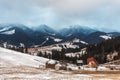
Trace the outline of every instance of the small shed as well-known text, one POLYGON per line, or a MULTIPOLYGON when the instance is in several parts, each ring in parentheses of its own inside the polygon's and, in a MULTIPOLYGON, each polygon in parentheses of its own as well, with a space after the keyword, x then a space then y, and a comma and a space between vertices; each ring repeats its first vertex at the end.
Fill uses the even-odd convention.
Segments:
POLYGON ((55 68, 55 64, 56 66, 57 62, 53 60, 50 60, 46 62, 46 68, 56 69, 55 68))
POLYGON ((55 65, 55 69, 58 70, 67 70, 67 66, 63 64, 58 63, 58 64, 55 65))
POLYGON ((91 57, 87 59, 87 63, 89 68, 97 68, 98 66, 98 64, 94 57, 91 57))

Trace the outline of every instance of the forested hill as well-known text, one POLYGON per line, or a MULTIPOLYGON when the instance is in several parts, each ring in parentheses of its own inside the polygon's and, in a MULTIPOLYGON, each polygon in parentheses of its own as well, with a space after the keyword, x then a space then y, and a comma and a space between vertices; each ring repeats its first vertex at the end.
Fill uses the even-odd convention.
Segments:
POLYGON ((88 54, 85 56, 90 57, 95 57, 99 63, 103 63, 107 62, 107 56, 108 54, 112 55, 116 52, 119 54, 113 58, 115 59, 112 60, 119 59, 120 59, 120 37, 115 37, 117 38, 110 39, 106 41, 102 42, 98 44, 90 45, 87 46, 87 50, 88 54))

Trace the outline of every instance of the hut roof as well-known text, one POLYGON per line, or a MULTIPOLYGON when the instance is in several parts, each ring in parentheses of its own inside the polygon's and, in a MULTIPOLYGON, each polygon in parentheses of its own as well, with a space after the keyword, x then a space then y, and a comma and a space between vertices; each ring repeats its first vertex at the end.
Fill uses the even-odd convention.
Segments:
POLYGON ((87 63, 88 63, 92 61, 96 62, 95 58, 93 57, 91 57, 87 59, 87 63))
POLYGON ((52 60, 50 60, 49 59, 48 64, 56 64, 56 61, 52 60))

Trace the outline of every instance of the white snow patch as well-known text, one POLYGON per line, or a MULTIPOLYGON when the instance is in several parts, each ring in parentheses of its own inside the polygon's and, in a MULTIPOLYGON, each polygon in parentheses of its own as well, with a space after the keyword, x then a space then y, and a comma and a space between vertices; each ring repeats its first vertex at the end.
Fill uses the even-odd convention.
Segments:
POLYGON ((58 38, 52 37, 50 35, 50 38, 54 40, 56 42, 61 42, 63 40, 58 38))
POLYGON ((83 70, 92 71, 96 71, 96 68, 85 68, 84 66, 83 70))
POLYGON ((77 66, 69 64, 67 67, 68 69, 75 70, 79 70, 79 68, 77 66))
POLYGON ((46 38, 46 41, 50 39, 48 38, 46 38))
POLYGON ((57 38, 53 40, 56 42, 61 42, 62 40, 63 39, 59 39, 57 38))
POLYGON ((70 53, 66 53, 65 56, 68 57, 78 57, 79 59, 79 57, 84 55, 85 53, 86 55, 86 51, 79 51, 81 52, 70 53))
POLYGON ((78 39, 74 39, 73 42, 80 42, 80 40, 78 39))
POLYGON ((80 47, 76 45, 72 45, 74 44, 69 42, 67 43, 62 44, 65 49, 68 48, 75 48, 73 49, 80 47))
POLYGON ((83 41, 79 41, 83 44, 84 44, 88 45, 89 44, 83 41))
POLYGON ((63 49, 60 47, 51 47, 51 50, 55 50, 60 51, 63 49))
POLYGON ((97 69, 97 70, 104 71, 109 71, 110 69, 111 68, 107 68, 103 66, 99 66, 97 69))
POLYGON ((40 57, 30 55, 18 52, 6 49, 0 47, 0 64, 12 66, 14 65, 15 66, 23 66, 21 65, 26 66, 38 67, 40 65, 45 65, 45 64, 48 60, 48 59, 40 57))
POLYGON ((111 39, 113 38, 107 35, 101 35, 100 37, 106 40, 111 39))
POLYGON ((91 75, 79 74, 74 75, 76 76, 80 77, 78 76, 83 77, 93 77, 91 75))
POLYGON ((79 42, 83 44, 87 44, 85 45, 89 44, 87 43, 86 42, 76 38, 76 39, 73 40, 73 42, 79 43, 79 42))
POLYGON ((2 34, 11 35, 15 33, 15 30, 9 30, 11 31, 7 31, 0 33, 2 34))
POLYGON ((56 62, 57 61, 51 60, 47 62, 50 64, 55 64, 56 62))
POLYGON ((0 32, 6 31, 10 29, 12 27, 6 27, 2 29, 1 28, 0 32))

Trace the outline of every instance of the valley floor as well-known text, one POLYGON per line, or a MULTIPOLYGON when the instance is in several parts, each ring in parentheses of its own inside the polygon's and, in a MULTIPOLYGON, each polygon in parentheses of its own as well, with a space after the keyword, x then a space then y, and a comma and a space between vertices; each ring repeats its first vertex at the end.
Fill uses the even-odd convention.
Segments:
POLYGON ((114 72, 109 74, 109 72, 105 74, 101 73, 98 74, 96 71, 97 74, 95 74, 95 71, 93 74, 89 74, 89 71, 84 71, 86 72, 80 71, 58 71, 49 69, 45 69, 43 70, 35 67, 23 66, 12 66, 14 67, 4 66, 0 65, 0 80, 120 80, 120 72, 118 72, 115 74, 114 72))

